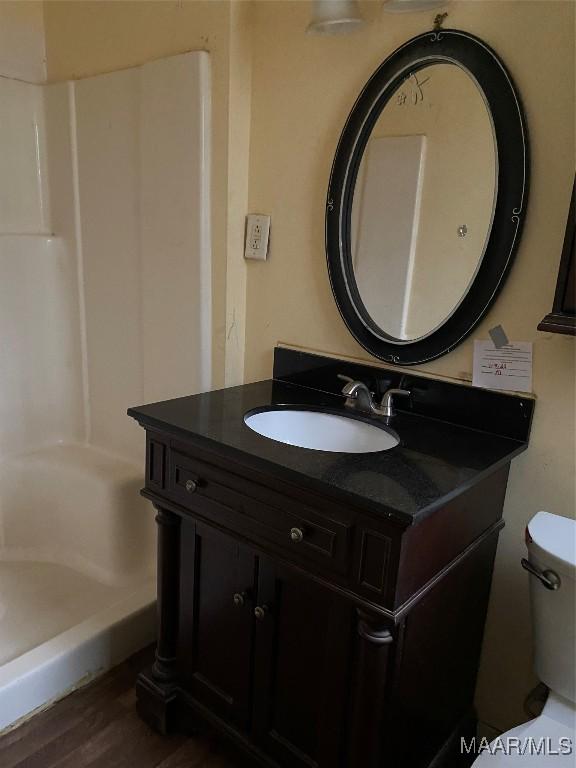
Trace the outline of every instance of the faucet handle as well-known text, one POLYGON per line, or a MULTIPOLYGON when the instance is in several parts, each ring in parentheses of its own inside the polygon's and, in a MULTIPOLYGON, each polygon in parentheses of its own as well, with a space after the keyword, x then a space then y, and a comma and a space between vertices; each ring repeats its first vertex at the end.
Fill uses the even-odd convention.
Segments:
POLYGON ((341 390, 344 395, 348 397, 350 394, 351 384, 355 383, 354 379, 348 376, 341 374, 337 374, 337 378, 347 383, 345 385, 341 390))
POLYGON ((385 393, 385 395, 390 395, 411 396, 412 392, 408 390, 400 388, 389 388, 385 393))
POLYGON ((410 390, 399 388, 389 388, 382 397, 381 405, 380 407, 384 416, 388 418, 392 417, 394 415, 392 398, 397 395, 400 396, 405 396, 409 397, 412 394, 410 390))

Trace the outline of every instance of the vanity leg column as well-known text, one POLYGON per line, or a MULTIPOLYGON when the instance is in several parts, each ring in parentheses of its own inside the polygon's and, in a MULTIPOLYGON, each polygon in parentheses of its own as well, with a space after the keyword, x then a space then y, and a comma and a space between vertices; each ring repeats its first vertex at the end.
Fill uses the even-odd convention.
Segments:
POLYGON ((174 720, 178 694, 176 682, 176 671, 178 632, 179 586, 180 520, 178 515, 158 507, 156 518, 158 535, 157 544, 157 644, 154 663, 151 669, 139 675, 136 688, 137 698, 137 708, 140 715, 151 727, 164 734, 170 731, 174 720))
POLYGON ((158 526, 157 561, 157 645, 153 673, 154 679, 167 684, 175 679, 178 629, 180 519, 178 515, 157 507, 156 521, 158 526))
POLYGON ((350 733, 348 764, 368 768, 382 768, 386 763, 385 759, 386 741, 385 728, 387 716, 387 696, 394 638, 386 623, 381 618, 357 609, 357 631, 354 674, 352 688, 351 728, 350 733))

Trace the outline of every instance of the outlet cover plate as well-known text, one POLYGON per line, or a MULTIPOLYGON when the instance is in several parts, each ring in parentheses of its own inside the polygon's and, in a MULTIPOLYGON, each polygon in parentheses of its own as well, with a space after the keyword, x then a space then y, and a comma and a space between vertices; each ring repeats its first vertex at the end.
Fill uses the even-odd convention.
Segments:
POLYGON ((270 227, 270 216, 262 214, 249 214, 246 218, 246 228, 245 251, 244 255, 246 259, 266 260, 268 252, 268 248, 270 227))

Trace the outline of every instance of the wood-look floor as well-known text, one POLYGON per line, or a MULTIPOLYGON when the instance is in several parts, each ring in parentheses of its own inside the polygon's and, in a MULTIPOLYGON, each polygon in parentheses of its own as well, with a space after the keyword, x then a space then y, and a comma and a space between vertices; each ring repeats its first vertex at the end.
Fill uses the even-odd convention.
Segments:
POLYGON ((177 735, 163 737, 151 730, 136 714, 134 688, 136 675, 150 660, 152 652, 148 649, 131 658, 83 689, 75 692, 17 728, 0 737, 0 768, 133 768, 237 768, 237 764, 224 747, 214 741, 177 735))

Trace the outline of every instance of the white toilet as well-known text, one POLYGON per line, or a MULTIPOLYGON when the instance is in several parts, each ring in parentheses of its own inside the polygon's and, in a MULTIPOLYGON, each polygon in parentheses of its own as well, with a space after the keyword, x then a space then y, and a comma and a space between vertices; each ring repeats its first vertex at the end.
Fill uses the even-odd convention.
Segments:
POLYGON ((576 764, 576 640, 575 632, 576 608, 576 521, 541 511, 534 516, 527 527, 528 560, 522 560, 522 566, 531 573, 530 586, 535 653, 535 670, 539 678, 550 689, 547 701, 540 716, 508 731, 492 742, 489 750, 483 751, 473 764, 475 768, 541 768, 574 768, 576 764))

